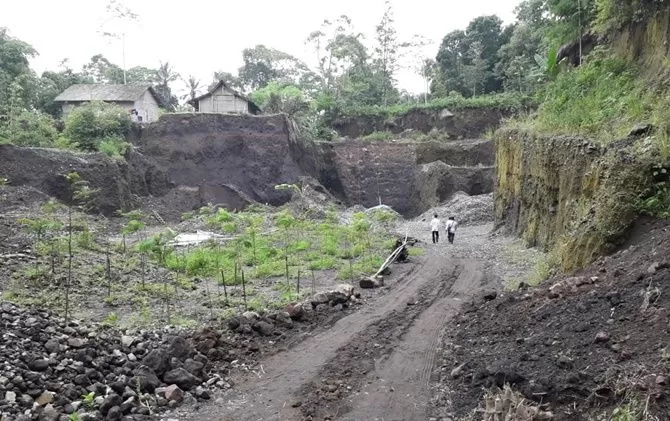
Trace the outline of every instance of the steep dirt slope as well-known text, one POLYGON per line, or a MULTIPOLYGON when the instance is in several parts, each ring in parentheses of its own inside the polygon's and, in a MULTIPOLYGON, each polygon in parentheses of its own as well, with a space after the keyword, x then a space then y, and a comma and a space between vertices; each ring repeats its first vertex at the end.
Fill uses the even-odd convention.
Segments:
POLYGON ((670 298, 666 291, 670 278, 670 221, 639 221, 631 239, 621 250, 610 256, 598 259, 593 265, 573 275, 554 279, 539 288, 507 294, 500 299, 467 309, 453 321, 457 328, 445 329, 441 368, 435 372, 440 379, 433 416, 465 416, 480 404, 484 388, 509 383, 529 400, 541 403, 554 414, 556 420, 586 420, 610 412, 615 406, 631 403, 640 414, 645 409, 648 415, 666 419, 670 413, 670 362, 667 348, 670 343, 670 298))
POLYGON ((287 119, 283 115, 265 116, 202 114, 185 115, 174 114, 162 116, 159 122, 148 126, 140 134, 140 139, 136 141, 142 151, 156 159, 167 171, 171 181, 179 185, 199 188, 204 201, 239 209, 252 201, 280 205, 290 200, 290 192, 274 190, 274 186, 283 183, 295 183, 304 173, 290 152, 290 137, 287 119))
POLYGON ((164 195, 170 187, 165 170, 157 165, 149 158, 131 150, 127 155, 127 160, 114 160, 101 153, 79 153, 53 149, 16 147, 9 145, 0 145, 0 176, 7 178, 12 186, 28 186, 33 187, 50 196, 67 202, 70 198, 69 188, 64 175, 74 171, 91 184, 91 188, 98 189, 98 193, 94 197, 97 210, 108 215, 119 209, 127 210, 139 204, 136 196, 164 195))
POLYGON ((380 200, 405 215, 416 215, 444 200, 457 191, 473 194, 492 192, 494 154, 493 143, 487 140, 447 141, 450 137, 447 132, 442 133, 443 140, 430 142, 345 140, 329 142, 310 142, 301 140, 293 122, 282 115, 246 116, 207 114, 176 114, 164 116, 138 133, 134 141, 144 153, 154 158, 167 170, 171 181, 184 188, 196 189, 204 202, 216 203, 239 209, 253 201, 278 205, 290 199, 289 192, 275 190, 273 186, 283 183, 297 183, 302 177, 311 176, 317 179, 332 193, 347 204, 376 205, 380 200))
POLYGON ((345 140, 318 144, 319 153, 305 155, 316 158, 309 170, 329 189, 347 203, 364 205, 370 207, 378 204, 380 200, 405 216, 415 216, 445 200, 458 191, 474 194, 490 193, 493 188, 494 172, 493 168, 494 156, 493 143, 487 140, 473 140, 459 141, 434 141, 430 142, 345 140))

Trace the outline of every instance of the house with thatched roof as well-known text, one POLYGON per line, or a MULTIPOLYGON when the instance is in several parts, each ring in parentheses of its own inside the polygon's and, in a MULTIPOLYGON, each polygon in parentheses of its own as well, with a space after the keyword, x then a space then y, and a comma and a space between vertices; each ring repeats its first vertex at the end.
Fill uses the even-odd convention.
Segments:
POLYGON ((157 121, 159 117, 160 98, 152 87, 139 85, 107 84, 76 84, 69 87, 55 98, 55 102, 61 103, 63 118, 76 106, 93 101, 101 101, 118 105, 128 110, 138 122, 150 122, 157 121))
POLYGON ((194 107, 196 112, 207 113, 225 113, 248 114, 258 114, 262 111, 251 99, 231 88, 224 82, 224 81, 220 81, 208 92, 187 102, 194 107))

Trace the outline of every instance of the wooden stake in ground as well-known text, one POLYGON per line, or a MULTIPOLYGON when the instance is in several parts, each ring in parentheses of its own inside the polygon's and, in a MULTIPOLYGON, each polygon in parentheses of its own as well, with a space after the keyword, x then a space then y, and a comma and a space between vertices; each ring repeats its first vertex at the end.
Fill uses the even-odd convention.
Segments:
POLYGON ((213 313, 213 305, 210 293, 209 286, 209 281, 208 279, 204 279, 205 284, 209 310, 210 316, 210 320, 214 320, 213 313))
POLYGON ((297 294, 296 299, 299 299, 300 295, 300 271, 298 268, 297 277, 296 290, 297 294))
POLYGON ((246 289, 245 282, 244 272, 242 268, 240 268, 242 285, 243 293, 243 298, 244 302, 245 310, 248 310, 247 303, 246 289))
POLYGON ((314 294, 316 293, 315 288, 316 281, 315 278, 314 270, 311 270, 312 283, 311 287, 312 291, 312 294, 314 294))
MULTIPOLYGON (((224 272, 225 271, 221 270, 221 279, 223 287, 224 292, 225 302, 226 307, 230 306, 229 305, 228 298, 227 289, 225 281, 225 277, 224 272)), ((220 289, 219 291, 219 300, 220 298, 220 289)))

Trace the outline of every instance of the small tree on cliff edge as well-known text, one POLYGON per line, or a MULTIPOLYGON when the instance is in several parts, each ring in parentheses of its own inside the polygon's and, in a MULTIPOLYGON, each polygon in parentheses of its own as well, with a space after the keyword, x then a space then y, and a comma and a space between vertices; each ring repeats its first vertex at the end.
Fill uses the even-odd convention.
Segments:
POLYGON ((65 320, 67 324, 69 319, 70 305, 69 299, 72 282, 72 262, 73 258, 72 239, 72 233, 73 229, 72 222, 72 214, 73 210, 90 210, 93 197, 97 191, 90 188, 87 181, 83 180, 78 173, 72 172, 65 175, 67 181, 70 189, 70 193, 71 197, 68 206, 68 220, 67 224, 68 240, 68 273, 65 288, 65 320))

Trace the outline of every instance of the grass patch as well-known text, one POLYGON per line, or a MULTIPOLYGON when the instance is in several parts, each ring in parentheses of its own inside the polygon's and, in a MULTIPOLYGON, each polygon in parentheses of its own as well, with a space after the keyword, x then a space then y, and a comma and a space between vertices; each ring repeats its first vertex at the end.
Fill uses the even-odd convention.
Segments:
POLYGON ((528 280, 529 286, 536 286, 550 278, 552 276, 556 274, 561 263, 555 253, 548 253, 537 261, 535 265, 534 270, 528 280))
MULTIPOLYGON (((383 230, 374 228, 373 222, 380 220, 387 221, 393 219, 384 213, 369 216, 363 213, 355 214, 350 224, 341 224, 332 219, 312 220, 297 218, 286 210, 270 216, 260 214, 236 213, 221 210, 203 213, 208 225, 223 232, 235 235, 235 239, 223 244, 210 243, 188 250, 176 250, 163 253, 163 266, 182 275, 214 278, 228 285, 241 285, 243 272, 246 281, 279 278, 295 280, 299 275, 305 279, 309 271, 337 269, 339 279, 352 279, 358 276, 374 272, 383 262, 392 241, 383 230)), ((154 260, 160 263, 154 254, 154 260)))
POLYGON ((392 132, 388 131, 375 131, 361 138, 362 140, 371 141, 388 141, 393 139, 394 138, 394 134, 392 132))
POLYGON ((653 124, 656 129, 653 138, 663 160, 670 158, 670 100, 664 94, 665 90, 656 84, 637 75, 644 73, 640 66, 619 57, 608 49, 599 48, 587 56, 582 66, 561 72, 554 81, 546 86, 538 95, 539 106, 536 113, 510 121, 507 126, 531 130, 537 133, 552 135, 582 135, 605 143, 625 137, 635 124, 645 122, 653 124))
POLYGON ((420 256, 424 254, 425 252, 425 250, 421 248, 417 247, 409 247, 408 250, 408 255, 411 256, 420 256))

